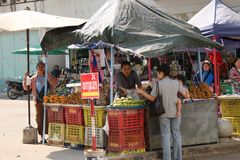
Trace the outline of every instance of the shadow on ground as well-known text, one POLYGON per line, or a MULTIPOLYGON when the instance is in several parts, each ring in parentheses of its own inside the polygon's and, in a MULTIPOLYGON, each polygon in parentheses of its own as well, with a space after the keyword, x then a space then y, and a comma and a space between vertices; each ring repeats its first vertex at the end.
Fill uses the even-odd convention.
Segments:
POLYGON ((76 160, 74 159, 78 160, 76 159, 83 160, 84 158, 83 151, 79 150, 67 149, 63 149, 63 150, 51 152, 47 157, 48 159, 55 160, 65 160, 67 159, 72 160, 70 159, 76 160))

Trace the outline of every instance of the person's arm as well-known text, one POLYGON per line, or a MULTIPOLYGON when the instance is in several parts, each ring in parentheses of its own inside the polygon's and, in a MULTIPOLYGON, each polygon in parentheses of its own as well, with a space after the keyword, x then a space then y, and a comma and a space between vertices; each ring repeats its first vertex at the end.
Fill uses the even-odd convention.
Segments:
POLYGON ((155 96, 150 95, 143 90, 139 88, 136 88, 136 91, 137 93, 142 95, 147 99, 153 102, 156 98, 155 96))
POLYGON ((155 101, 155 100, 157 96, 157 87, 158 83, 156 83, 153 87, 151 94, 146 93, 144 90, 137 88, 136 87, 136 92, 142 95, 147 99, 150 101, 153 101, 151 102, 155 101))
POLYGON ((181 115, 182 106, 181 101, 178 97, 177 102, 177 110, 176 117, 180 117, 181 115))

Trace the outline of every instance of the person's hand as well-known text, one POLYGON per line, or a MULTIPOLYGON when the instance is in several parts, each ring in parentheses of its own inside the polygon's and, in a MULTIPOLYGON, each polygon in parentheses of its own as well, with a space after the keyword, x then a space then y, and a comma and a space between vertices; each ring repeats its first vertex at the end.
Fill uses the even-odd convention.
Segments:
POLYGON ((181 116, 181 112, 178 111, 176 114, 176 118, 182 117, 181 116))
POLYGON ((136 92, 141 95, 143 95, 144 91, 142 89, 138 88, 136 88, 136 92))
POLYGON ((125 94, 123 95, 127 95, 128 94, 127 89, 120 87, 118 88, 125 94))

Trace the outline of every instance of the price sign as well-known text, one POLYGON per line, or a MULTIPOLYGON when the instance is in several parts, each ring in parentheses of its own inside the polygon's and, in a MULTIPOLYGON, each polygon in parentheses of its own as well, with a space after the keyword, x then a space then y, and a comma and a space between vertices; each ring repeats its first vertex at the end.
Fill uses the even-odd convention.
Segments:
POLYGON ((99 78, 98 73, 88 73, 86 74, 80 74, 81 84, 81 89, 82 93, 81 98, 84 99, 98 99, 99 97, 99 78))

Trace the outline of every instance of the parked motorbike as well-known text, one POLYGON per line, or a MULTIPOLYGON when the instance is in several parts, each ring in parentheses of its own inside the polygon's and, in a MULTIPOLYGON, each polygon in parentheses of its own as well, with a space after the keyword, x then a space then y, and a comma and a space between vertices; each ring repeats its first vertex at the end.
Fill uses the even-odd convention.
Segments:
POLYGON ((7 87, 5 89, 6 92, 8 97, 13 100, 18 98, 20 96, 26 95, 29 93, 23 89, 22 82, 17 81, 13 81, 7 80, 6 83, 7 83, 7 87))

